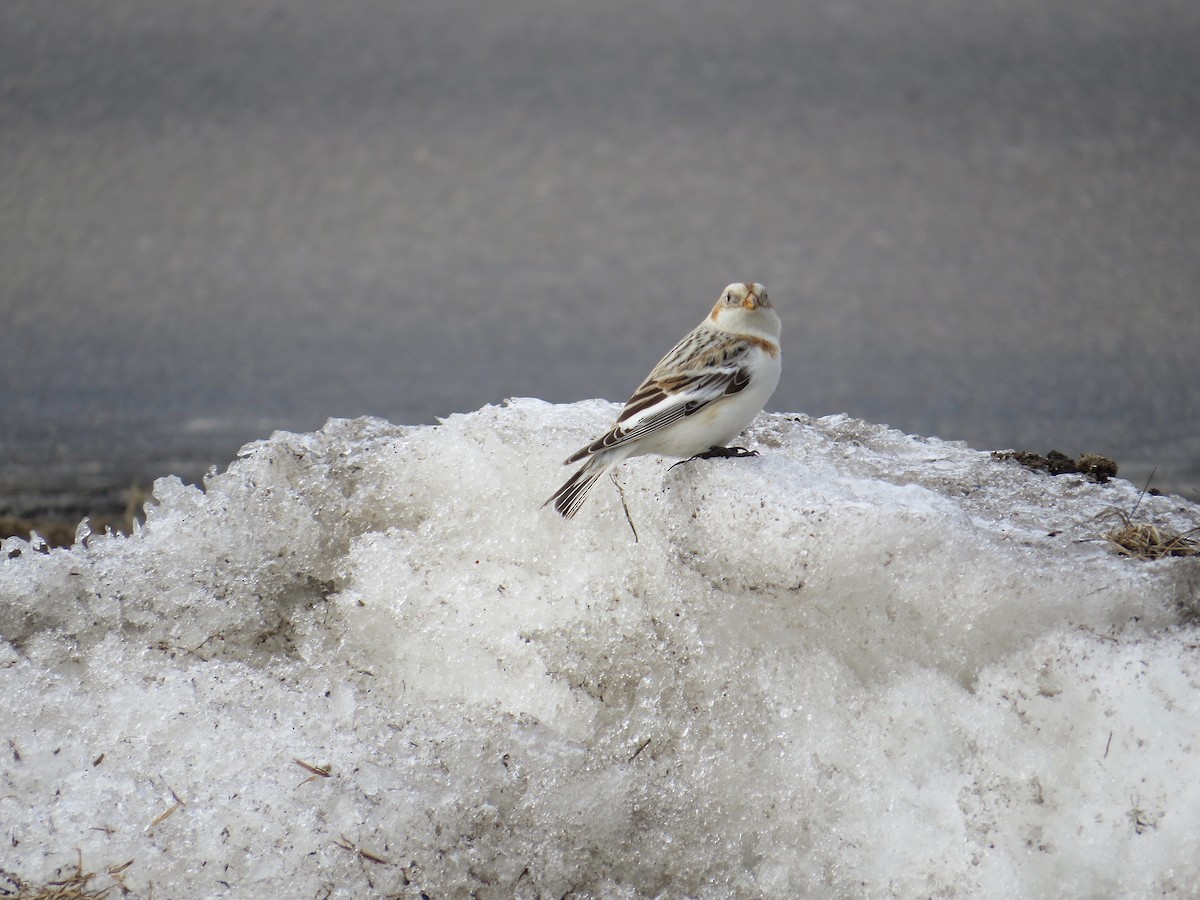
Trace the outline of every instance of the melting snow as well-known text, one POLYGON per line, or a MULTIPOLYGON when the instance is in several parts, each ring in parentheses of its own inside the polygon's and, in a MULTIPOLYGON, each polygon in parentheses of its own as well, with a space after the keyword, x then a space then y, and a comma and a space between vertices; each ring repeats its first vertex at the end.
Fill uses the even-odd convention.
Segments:
MULTIPOLYGON (((617 407, 596 401, 561 407, 519 399, 427 427, 398 427, 379 420, 333 420, 317 434, 275 434, 198 487, 161 478, 143 528, 131 537, 87 534, 68 552, 6 539, 0 558, 0 878, 46 881, 77 862, 145 897, 565 896, 1017 896, 1190 894, 1200 882, 1200 559, 1137 562, 1105 546, 1106 512, 1139 504, 1132 484, 1040 475, 960 445, 915 437, 853 419, 763 415, 747 437, 761 457, 684 464, 639 457, 620 468, 622 491, 603 481, 573 523, 538 507, 568 473, 559 460, 607 427, 617 407)), ((1143 497, 1137 517, 1183 532, 1200 524, 1200 509, 1174 497, 1143 497)))

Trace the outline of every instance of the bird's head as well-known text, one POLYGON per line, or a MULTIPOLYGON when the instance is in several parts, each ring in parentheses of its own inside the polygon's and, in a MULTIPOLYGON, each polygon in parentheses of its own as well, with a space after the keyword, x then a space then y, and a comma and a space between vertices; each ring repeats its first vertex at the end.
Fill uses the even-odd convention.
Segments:
POLYGON ((779 320, 773 309, 764 286, 759 283, 734 283, 727 286, 716 303, 709 317, 711 324, 732 332, 762 333, 778 339, 780 331, 779 320))
POLYGON ((761 308, 772 308, 765 287, 759 283, 732 283, 725 288, 714 310, 714 315, 717 309, 728 309, 739 308, 751 311, 761 308))

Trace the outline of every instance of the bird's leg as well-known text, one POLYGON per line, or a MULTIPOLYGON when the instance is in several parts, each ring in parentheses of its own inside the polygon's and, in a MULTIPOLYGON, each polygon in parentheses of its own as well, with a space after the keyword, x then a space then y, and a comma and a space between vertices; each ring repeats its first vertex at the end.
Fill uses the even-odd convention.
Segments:
POLYGON ((673 464, 668 471, 676 466, 698 459, 723 458, 741 458, 759 456, 758 451, 752 450, 742 447, 732 447, 714 446, 703 452, 673 464))

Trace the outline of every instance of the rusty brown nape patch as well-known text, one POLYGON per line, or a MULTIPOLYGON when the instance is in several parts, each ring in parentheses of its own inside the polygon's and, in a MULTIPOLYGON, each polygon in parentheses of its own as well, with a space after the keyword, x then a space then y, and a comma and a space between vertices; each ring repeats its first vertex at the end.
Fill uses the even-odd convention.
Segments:
POLYGON ((754 335, 742 334, 738 334, 739 338, 759 347, 773 357, 778 355, 779 351, 779 347, 777 343, 754 335))

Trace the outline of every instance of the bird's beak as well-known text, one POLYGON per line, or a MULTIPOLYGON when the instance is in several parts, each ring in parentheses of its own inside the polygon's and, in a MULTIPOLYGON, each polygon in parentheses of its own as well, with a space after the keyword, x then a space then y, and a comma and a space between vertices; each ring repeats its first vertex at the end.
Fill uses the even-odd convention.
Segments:
POLYGON ((754 291, 751 285, 746 285, 747 293, 745 298, 742 304, 745 309, 750 310, 756 309, 760 304, 758 295, 754 291))

